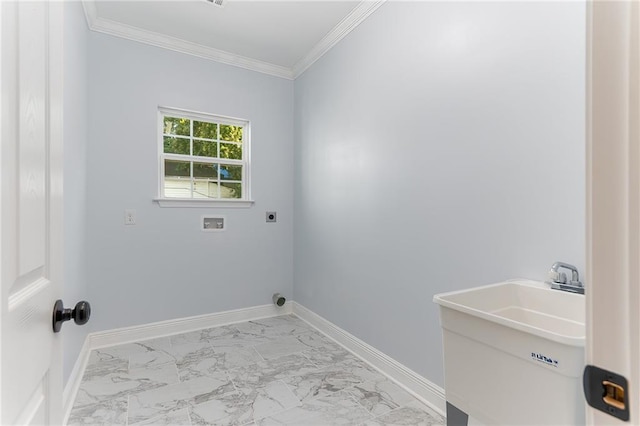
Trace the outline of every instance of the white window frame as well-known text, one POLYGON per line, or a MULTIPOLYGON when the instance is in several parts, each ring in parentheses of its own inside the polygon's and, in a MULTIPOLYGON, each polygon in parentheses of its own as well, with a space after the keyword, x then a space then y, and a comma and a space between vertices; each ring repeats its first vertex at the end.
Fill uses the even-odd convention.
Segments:
POLYGON ((251 165, 250 158, 251 126, 248 120, 175 108, 165 107, 158 107, 157 125, 158 139, 158 197, 154 199, 161 207, 233 207, 246 208, 251 206, 254 202, 251 197, 250 183, 251 165), (207 199, 189 198, 168 198, 164 196, 164 169, 165 159, 170 159, 186 161, 186 156, 178 154, 164 154, 164 125, 164 116, 187 118, 191 120, 210 122, 243 127, 242 154, 242 160, 229 160, 217 158, 201 157, 190 155, 188 160, 209 163, 224 163, 242 165, 242 198, 236 199, 229 199, 211 198, 207 199))

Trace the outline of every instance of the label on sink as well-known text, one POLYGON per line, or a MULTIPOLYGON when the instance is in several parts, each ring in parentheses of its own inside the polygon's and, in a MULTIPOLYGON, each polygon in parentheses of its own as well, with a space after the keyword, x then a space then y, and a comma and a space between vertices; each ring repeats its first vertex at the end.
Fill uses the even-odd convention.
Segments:
POLYGON ((535 360, 543 363, 557 368, 559 366, 559 362, 558 360, 537 352, 531 352, 531 358, 535 360))

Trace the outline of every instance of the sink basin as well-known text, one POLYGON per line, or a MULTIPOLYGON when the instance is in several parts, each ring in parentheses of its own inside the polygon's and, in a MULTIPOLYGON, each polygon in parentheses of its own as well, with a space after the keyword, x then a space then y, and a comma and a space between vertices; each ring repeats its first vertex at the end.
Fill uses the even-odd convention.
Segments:
POLYGON ((585 299, 583 295, 550 289, 549 285, 541 282, 525 280, 513 280, 464 290, 436 295, 433 300, 440 305, 540 337, 568 345, 584 347, 585 337, 585 299))
POLYGON ((469 424, 542 425, 573 425, 584 424, 585 403, 582 394, 581 378, 584 365, 585 323, 585 299, 583 295, 551 289, 548 284, 527 280, 512 280, 504 282, 436 295, 433 300, 440 305, 440 316, 443 333, 445 390, 448 414, 460 411, 469 417, 469 424))

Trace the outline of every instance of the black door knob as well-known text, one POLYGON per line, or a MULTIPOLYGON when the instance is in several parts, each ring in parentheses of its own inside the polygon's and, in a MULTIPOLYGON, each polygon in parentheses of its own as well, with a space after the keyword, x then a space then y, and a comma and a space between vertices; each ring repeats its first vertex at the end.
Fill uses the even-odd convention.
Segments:
POLYGON ((54 305, 52 323, 53 327, 53 331, 57 333, 61 330, 62 323, 73 318, 74 322, 79 325, 83 325, 87 323, 90 318, 91 312, 91 308, 89 302, 85 301, 81 301, 76 304, 74 309, 64 308, 63 302, 59 298, 54 305))

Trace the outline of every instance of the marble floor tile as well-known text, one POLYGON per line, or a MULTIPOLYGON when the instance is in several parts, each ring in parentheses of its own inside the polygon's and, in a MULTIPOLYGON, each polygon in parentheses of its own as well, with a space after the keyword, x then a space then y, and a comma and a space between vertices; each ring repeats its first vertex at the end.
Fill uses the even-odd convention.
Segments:
POLYGON ((175 364, 165 364, 155 368, 120 369, 104 376, 97 376, 87 377, 82 381, 77 394, 74 405, 79 407, 105 401, 111 399, 123 397, 132 394, 166 386, 174 383, 178 383, 178 373, 175 364))
POLYGON ((283 382, 277 381, 262 387, 255 388, 251 387, 242 389, 207 402, 193 406, 190 411, 193 424, 210 425, 244 425, 299 405, 301 403, 283 382))
POLYGON ((301 334, 295 336, 299 342, 308 347, 305 349, 308 350, 322 353, 343 352, 348 352, 332 340, 315 331, 312 331, 301 334))
POLYGON ((280 337, 276 335, 261 334, 260 330, 255 330, 256 326, 250 326, 242 327, 242 323, 229 326, 232 332, 224 335, 209 339, 208 341, 214 348, 219 347, 252 347, 264 343, 272 342, 277 340, 280 337), (240 328, 247 328, 247 332, 240 330, 240 328))
POLYGON ((118 359, 127 361, 130 355, 137 353, 166 349, 171 346, 170 340, 167 336, 163 338, 153 339, 132 343, 110 347, 93 350, 90 355, 88 364, 92 364, 97 362, 110 361, 118 359))
POLYGON ((213 349, 208 342, 197 342, 193 343, 187 343, 180 345, 174 345, 166 352, 172 356, 177 367, 179 375, 181 381, 187 381, 199 377, 214 375, 220 372, 219 361, 215 354, 213 349))
POLYGON ((275 317, 264 318, 253 322, 263 325, 279 335, 292 335, 304 333, 311 331, 315 332, 316 331, 311 325, 292 314, 287 315, 282 315, 275 317))
POLYGON ((364 422, 373 417, 366 409, 344 392, 338 392, 331 395, 315 399, 299 406, 279 413, 258 421, 256 423, 261 426, 283 425, 298 426, 303 425, 307 426, 346 425, 356 425, 364 422))
POLYGON ((243 395, 237 391, 232 391, 219 396, 216 398, 190 407, 190 416, 193 425, 241 425, 252 421, 247 414, 247 404, 243 395))
POLYGON ((224 372, 220 372, 217 377, 201 377, 191 380, 136 394, 129 397, 128 418, 129 423, 136 423, 180 409, 206 402, 223 396, 231 392, 236 392, 233 385, 224 372))
POLYGON ((252 387, 238 389, 245 397, 247 401, 251 401, 252 415, 254 421, 282 411, 301 405, 300 401, 283 381, 275 381, 264 387, 260 387, 256 388, 252 387))
POLYGON ((220 368, 229 370, 235 368, 255 364, 263 360, 263 359, 254 347, 240 347, 234 346, 230 347, 218 346, 213 348, 215 356, 218 360, 220 368))
POLYGON ((355 385, 345 391, 375 416, 381 415, 401 406, 412 402, 415 398, 410 394, 399 386, 389 380, 383 380, 379 381, 373 381, 355 385))
POLYGON ((332 340, 316 332, 298 336, 304 344, 310 347, 301 353, 321 368, 343 363, 351 364, 358 363, 366 364, 360 359, 332 340))
POLYGON ((368 382, 385 380, 384 376, 367 365, 360 362, 355 362, 351 365, 344 363, 330 366, 317 370, 311 372, 305 375, 298 375, 283 379, 293 390, 295 395, 302 401, 308 401, 321 396, 326 396, 339 391, 347 389, 355 385, 368 382))
POLYGON ((122 359, 112 359, 108 361, 96 362, 87 365, 84 372, 82 380, 87 381, 94 380, 98 378, 106 376, 110 374, 119 373, 128 371, 129 361, 122 359))
POLYGON ((74 406, 70 414, 67 425, 69 426, 84 425, 127 425, 127 397, 121 397, 103 401, 99 403, 90 404, 82 406, 74 406))
POLYGON ((70 425, 92 424, 127 425, 185 425, 198 424, 255 426, 262 425, 320 426, 337 425, 444 425, 444 419, 362 360, 293 315, 275 317, 195 331, 162 338, 121 345, 92 351, 69 420, 70 425))
POLYGON ((271 342, 265 343, 255 346, 256 351, 265 359, 271 359, 290 354, 301 352, 310 348, 301 342, 295 337, 285 336, 271 342))
POLYGON ((278 336, 282 337, 295 335, 315 331, 309 324, 293 315, 283 315, 281 316, 273 317, 236 324, 235 326, 239 331, 243 333, 255 335, 278 336))
POLYGON ((320 368, 328 367, 344 363, 348 364, 356 361, 360 361, 357 357, 344 349, 338 348, 339 349, 306 350, 301 353, 320 368))
POLYGON ((130 369, 141 368, 155 368, 168 363, 171 363, 175 364, 175 358, 169 354, 166 350, 155 350, 153 351, 141 352, 130 355, 128 365, 130 369))
POLYGON ((189 413, 187 408, 186 408, 170 412, 164 415, 159 416, 134 424, 137 425, 161 425, 184 426, 190 426, 192 425, 189 413))
POLYGON ((234 327, 230 326, 221 326, 219 327, 211 328, 189 332, 171 336, 170 339, 172 345, 181 345, 187 343, 207 343, 214 339, 231 338, 239 332, 234 327))
POLYGON ((365 422, 361 426, 445 426, 445 418, 416 400, 404 406, 393 410, 388 413, 365 422))
POLYGON ((307 375, 318 370, 318 367, 300 354, 293 354, 273 359, 264 360, 257 363, 232 369, 228 371, 229 378, 233 381, 237 388, 250 387, 261 387, 278 380, 289 381, 293 378, 307 375))
POLYGON ((130 367, 145 367, 150 368, 167 363, 174 363, 177 367, 181 381, 210 375, 220 371, 254 363, 262 359, 253 348, 233 347, 223 347, 214 349, 205 339, 200 341, 188 342, 173 345, 168 349, 161 351, 155 351, 136 354, 130 356, 130 367))

